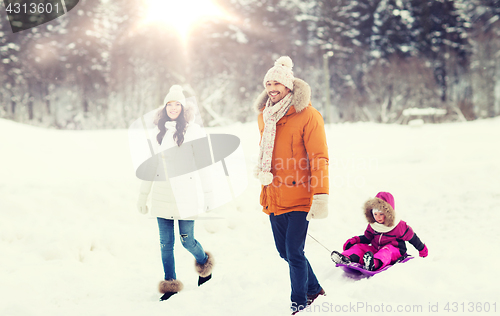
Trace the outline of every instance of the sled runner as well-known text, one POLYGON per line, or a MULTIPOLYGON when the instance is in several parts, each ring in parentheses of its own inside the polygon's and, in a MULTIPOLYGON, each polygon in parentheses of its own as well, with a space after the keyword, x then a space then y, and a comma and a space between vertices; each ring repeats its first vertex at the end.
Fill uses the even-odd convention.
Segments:
POLYGON ((379 270, 371 271, 364 269, 362 264, 356 263, 343 264, 341 263, 336 264, 336 267, 343 269, 347 276, 356 279, 366 278, 370 277, 387 270, 394 265, 398 263, 404 263, 414 258, 414 257, 410 255, 406 255, 397 260, 394 264, 389 265, 379 270))

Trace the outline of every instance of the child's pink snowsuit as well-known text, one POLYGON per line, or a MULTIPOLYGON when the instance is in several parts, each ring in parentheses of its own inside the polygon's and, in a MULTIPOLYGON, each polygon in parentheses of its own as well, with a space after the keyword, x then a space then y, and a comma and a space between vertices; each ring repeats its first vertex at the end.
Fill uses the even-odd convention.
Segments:
POLYGON ((384 233, 380 233, 374 230, 369 224, 363 236, 359 236, 361 243, 356 244, 341 254, 348 256, 355 254, 360 258, 359 263, 363 264, 363 255, 370 250, 374 254, 374 258, 381 260, 382 264, 381 268, 393 263, 403 255, 405 254, 407 249, 404 241, 408 241, 413 244, 413 238, 417 238, 411 227, 407 225, 405 221, 400 221, 396 227, 388 232, 384 233))
POLYGON ((363 264, 363 255, 370 250, 374 254, 374 258, 379 259, 383 265, 377 268, 380 269, 394 262, 406 253, 406 241, 409 241, 416 249, 420 251, 424 248, 424 244, 420 240, 413 230, 406 222, 402 221, 396 222, 394 199, 390 193, 386 192, 379 192, 375 199, 368 200, 364 205, 365 215, 369 223, 363 236, 359 236, 359 242, 341 253, 348 257, 354 254, 359 258, 359 263, 363 264), (385 221, 383 225, 376 222, 372 213, 372 209, 377 209, 385 214, 385 221))

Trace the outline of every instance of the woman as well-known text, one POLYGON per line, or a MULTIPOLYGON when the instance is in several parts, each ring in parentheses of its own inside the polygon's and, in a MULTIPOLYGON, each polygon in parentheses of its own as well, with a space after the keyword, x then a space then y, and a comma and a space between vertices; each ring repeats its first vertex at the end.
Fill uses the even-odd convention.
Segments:
MULTIPOLYGON (((164 280, 159 283, 159 290, 163 295, 159 301, 166 300, 183 289, 182 281, 176 280, 174 254, 174 219, 178 219, 180 237, 182 245, 195 257, 195 268, 199 275, 198 287, 209 280, 212 276, 213 258, 211 254, 204 251, 202 246, 194 237, 194 220, 181 219, 179 206, 178 201, 183 199, 176 193, 180 191, 185 195, 191 195, 190 201, 195 201, 193 214, 198 214, 196 201, 199 201, 196 186, 191 182, 203 180, 194 173, 184 177, 176 177, 176 182, 170 181, 167 176, 165 181, 142 181, 138 203, 138 208, 141 213, 148 213, 146 204, 148 196, 152 190, 152 203, 151 214, 157 218, 159 229, 162 261, 164 269, 164 280)), ((165 157, 169 148, 180 147, 185 143, 205 136, 200 126, 194 122, 193 110, 188 107, 181 87, 173 84, 164 100, 165 105, 158 112, 154 123, 157 127, 156 141, 153 142, 157 156, 161 157, 158 162, 158 170, 168 170, 169 168, 162 169, 163 165, 173 162, 165 157)), ((206 185, 200 186, 209 190, 206 185)), ((203 192, 206 196, 211 192, 203 192)))

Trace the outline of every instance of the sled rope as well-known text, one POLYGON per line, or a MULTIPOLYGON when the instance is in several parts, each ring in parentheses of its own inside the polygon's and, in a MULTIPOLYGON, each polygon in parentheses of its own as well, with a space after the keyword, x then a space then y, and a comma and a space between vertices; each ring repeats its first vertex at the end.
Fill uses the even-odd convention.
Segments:
POLYGON ((310 234, 308 232, 308 236, 310 237, 324 248, 330 253, 332 252, 325 246, 316 239, 310 234))

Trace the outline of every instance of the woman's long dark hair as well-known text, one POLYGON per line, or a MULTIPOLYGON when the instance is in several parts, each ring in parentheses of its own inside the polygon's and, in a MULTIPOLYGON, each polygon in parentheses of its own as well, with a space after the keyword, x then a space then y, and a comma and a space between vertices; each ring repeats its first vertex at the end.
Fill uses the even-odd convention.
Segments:
MULTIPOLYGON (((184 106, 181 106, 182 109, 181 112, 175 121, 176 121, 176 131, 173 137, 175 141, 180 147, 184 141, 184 137, 185 129, 187 124, 186 120, 184 116, 184 106)), ((158 122, 157 124, 160 131, 156 137, 159 144, 161 144, 167 130, 164 124, 169 121, 174 121, 167 115, 166 108, 166 104, 160 111, 158 122)))

